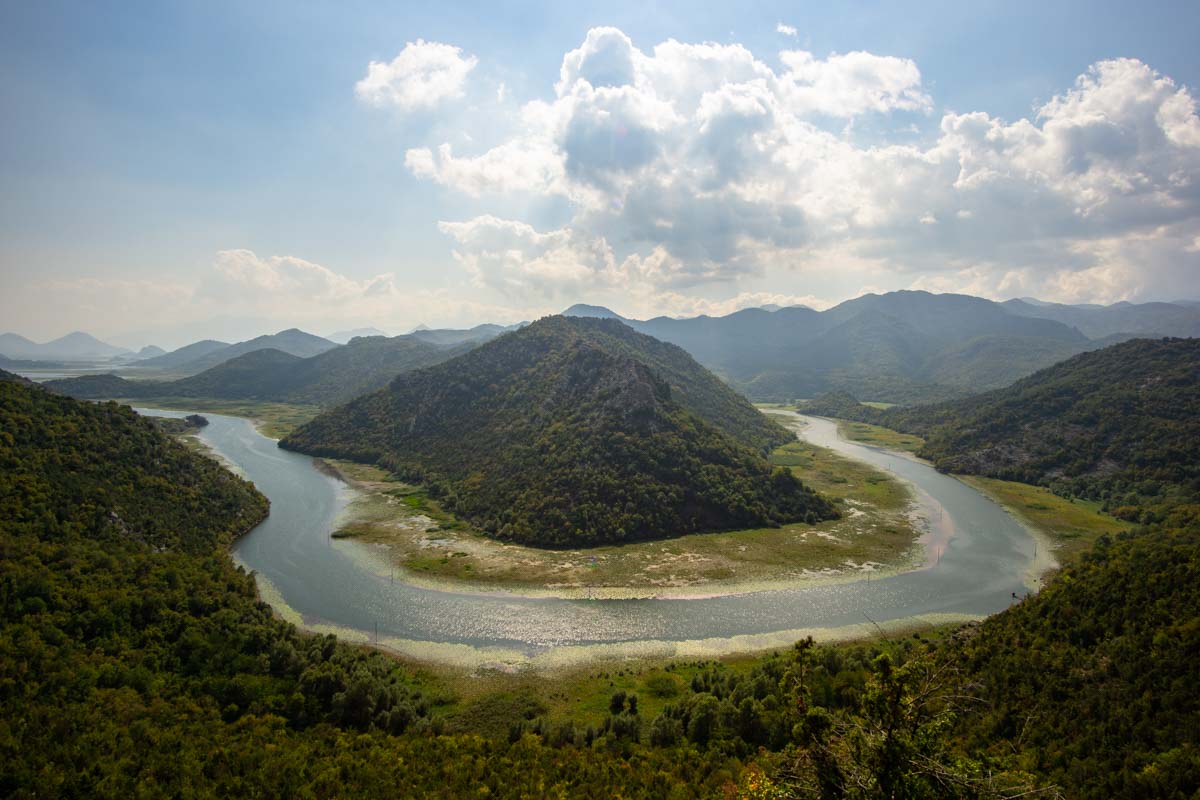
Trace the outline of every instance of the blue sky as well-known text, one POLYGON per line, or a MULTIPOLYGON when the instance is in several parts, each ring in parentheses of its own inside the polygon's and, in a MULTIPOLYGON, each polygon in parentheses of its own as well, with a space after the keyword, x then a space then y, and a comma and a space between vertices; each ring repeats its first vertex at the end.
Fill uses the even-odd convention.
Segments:
POLYGON ((418 323, 454 325, 523 319, 579 301, 602 302, 630 315, 718 313, 765 302, 833 303, 872 289, 923 288, 1005 297, 1029 294, 1070 302, 1197 297, 1199 123, 1192 99, 1200 78, 1194 39, 1200 16, 1196 3, 952 3, 626 4, 567 4, 65 3, 5 4, 0 15, 0 326, 42 339, 80 328, 130 344, 177 344, 198 334, 235 338, 295 324, 320 332, 370 323, 398 333, 418 323), (373 62, 388 67, 384 91, 357 90, 373 62), (450 88, 423 86, 430 63, 451 69, 450 88), (579 66, 561 87, 563 59, 574 50, 579 66), (400 84, 419 93, 398 102, 400 84), (670 39, 689 49, 655 50, 670 39))

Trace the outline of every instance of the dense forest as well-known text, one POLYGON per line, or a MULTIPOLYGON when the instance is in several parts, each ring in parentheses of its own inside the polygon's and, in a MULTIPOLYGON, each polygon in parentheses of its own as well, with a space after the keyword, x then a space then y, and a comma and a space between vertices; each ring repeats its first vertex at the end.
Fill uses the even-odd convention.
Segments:
MULTIPOLYGON (((942 638, 918 636, 857 646, 817 647, 808 642, 747 664, 680 662, 638 673, 635 691, 613 691, 602 719, 552 718, 539 696, 495 691, 473 699, 457 698, 428 675, 327 636, 303 636, 255 598, 252 579, 232 566, 225 547, 267 510, 254 489, 118 405, 86 405, 16 381, 0 380, 0 764, 0 793, 14 797, 253 796, 911 798, 1177 798, 1200 792, 1199 717, 1193 665, 1200 648, 1200 507, 1178 501, 1165 505, 1160 519, 1110 541, 1064 569, 1045 591, 984 622, 942 638)), ((594 679, 601 684, 616 667, 601 666, 594 679)))
POLYGON ((1154 522, 1162 512, 1154 509, 1200 498, 1200 460, 1196 457, 1200 435, 1200 339, 1141 339, 1082 354, 1039 372, 1003 389, 955 402, 865 414, 868 420, 921 436, 927 441, 920 453, 945 471, 984 475, 1048 486, 1059 494, 1101 500, 1114 515, 1131 521, 1154 522))
POLYGON ((414 336, 381 337, 357 337, 347 344, 305 358, 274 348, 257 349, 230 358, 195 375, 171 381, 129 380, 110 374, 84 376, 48 381, 46 388, 81 399, 208 398, 281 402, 331 407, 383 387, 399 373, 440 363, 470 349, 472 343, 448 347, 432 344, 414 336))
POLYGON ((446 507, 499 539, 555 547, 599 544, 831 518, 838 512, 786 470, 772 467, 759 451, 746 445, 786 441, 789 435, 678 350, 636 333, 616 321, 548 317, 441 365, 400 375, 388 388, 322 415, 281 441, 281 446, 313 454, 377 463, 411 481, 423 483, 446 507))

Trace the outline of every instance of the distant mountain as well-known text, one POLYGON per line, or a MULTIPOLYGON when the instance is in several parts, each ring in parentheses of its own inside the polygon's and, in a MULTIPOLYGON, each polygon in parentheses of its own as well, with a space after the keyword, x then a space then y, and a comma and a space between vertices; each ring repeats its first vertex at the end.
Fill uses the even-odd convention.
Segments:
POLYGON ((998 387, 1062 359, 1096 346, 1086 336, 1059 322, 1016 316, 992 301, 961 295, 936 295, 925 292, 897 292, 881 295, 866 295, 821 312, 797 305, 773 311, 746 309, 723 317, 667 318, 628 322, 637 330, 684 347, 694 357, 754 399, 781 400, 814 396, 833 390, 847 391, 867 399, 904 403, 926 402, 963 396, 980 389, 998 387))
POLYGON ((1067 305, 1024 299, 1008 300, 1001 304, 1008 312, 1021 316, 1056 320, 1076 328, 1091 339, 1101 339, 1115 335, 1200 337, 1200 307, 1160 302, 1137 304, 1122 302, 1107 306, 1089 305, 1067 305))
MULTIPOLYGON (((426 486, 448 506, 492 536, 534 545, 564 547, 673 536, 696 531, 752 527, 837 516, 831 504, 802 485, 789 471, 773 469, 760 453, 739 443, 736 431, 724 432, 695 410, 696 396, 674 391, 663 364, 689 387, 706 387, 725 396, 704 398, 710 414, 735 407, 758 413, 679 349, 640 335, 615 320, 550 317, 496 339, 444 364, 403 374, 386 388, 319 416, 281 442, 281 446, 305 452, 376 462, 426 486)), ((763 418, 765 432, 778 427, 763 418)), ((780 442, 788 435, 778 428, 780 442)))
POLYGON ((303 359, 273 349, 250 352, 197 375, 172 383, 182 396, 197 396, 269 400, 327 406, 333 406, 380 388, 403 372, 440 363, 470 349, 470 344, 444 348, 407 336, 391 337, 358 337, 346 345, 303 359))
POLYGON ((250 340, 218 348, 210 348, 206 342, 188 346, 194 348, 198 345, 204 345, 206 352, 183 361, 175 358, 179 351, 141 363, 141 366, 163 366, 163 359, 171 359, 168 368, 178 372, 197 374, 238 356, 258 350, 273 349, 302 358, 313 356, 338 346, 334 342, 294 328, 271 335, 260 336, 250 340))
POLYGON ((420 325, 410 334, 424 341, 443 346, 450 346, 463 344, 469 342, 480 343, 494 338, 523 324, 504 326, 485 323, 466 330, 450 329, 430 329, 420 325))
POLYGON ((940 469, 1053 486, 1063 492, 1107 500, 1113 507, 1121 505, 1124 494, 1155 494, 1168 485, 1191 487, 1191 493, 1200 493, 1200 463, 1196 453, 1200 435, 1200 339, 1140 339, 1081 354, 1025 378, 1008 387, 958 401, 909 409, 890 409, 881 414, 883 424, 923 436, 927 442, 920 454, 934 461, 940 469))
POLYGON ((584 304, 575 304, 562 312, 562 316, 573 317, 579 317, 611 319, 624 320, 624 318, 609 309, 604 307, 584 304))
POLYGON ((138 362, 137 366, 167 370, 177 368, 194 360, 221 350, 230 346, 229 343, 213 340, 201 340, 165 354, 154 357, 138 362))
POLYGON ((81 361, 104 360, 130 353, 127 349, 114 346, 101 341, 87 333, 75 332, 46 343, 40 344, 13 333, 0 334, 0 354, 15 360, 40 360, 81 361))
POLYGON ((338 344, 346 344, 352 339, 358 337, 382 337, 388 335, 377 328, 368 327, 336 332, 323 338, 338 344))
POLYGON ((470 349, 471 343, 446 349, 408 336, 394 337, 357 337, 349 343, 308 358, 302 358, 271 348, 250 351, 190 377, 170 381, 128 380, 112 375, 92 375, 46 382, 46 388, 81 399, 176 397, 196 397, 283 402, 333 406, 382 387, 401 372, 440 363, 470 349))
POLYGON ((167 351, 160 347, 152 345, 148 345, 140 349, 136 354, 137 357, 141 359, 148 359, 166 355, 167 351))

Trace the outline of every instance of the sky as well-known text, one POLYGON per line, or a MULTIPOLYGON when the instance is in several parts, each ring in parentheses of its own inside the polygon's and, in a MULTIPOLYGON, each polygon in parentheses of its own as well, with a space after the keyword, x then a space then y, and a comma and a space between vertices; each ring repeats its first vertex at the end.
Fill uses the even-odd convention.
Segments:
POLYGON ((826 307, 865 293, 907 289, 1099 303, 1200 298, 1200 50, 1200 4, 1104 2, 553 3, 77 2, 0 3, 0 327, 42 341, 80 329, 125 346, 178 346, 203 336, 233 340, 295 326, 321 334, 370 325, 391 332, 534 319, 580 301, 605 305, 629 317, 713 315, 770 303, 826 307))

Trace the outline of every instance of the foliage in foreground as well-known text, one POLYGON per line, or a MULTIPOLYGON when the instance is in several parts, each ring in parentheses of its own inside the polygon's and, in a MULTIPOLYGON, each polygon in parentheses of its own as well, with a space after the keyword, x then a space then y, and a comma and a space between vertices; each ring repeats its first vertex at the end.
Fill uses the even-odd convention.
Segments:
POLYGON ((741 668, 710 662, 687 681, 658 676, 643 687, 671 701, 649 720, 633 695, 614 693, 602 725, 586 727, 530 709, 499 731, 486 730, 477 706, 460 706, 425 679, 383 657, 321 637, 304 637, 255 599, 252 580, 232 567, 224 551, 230 539, 262 516, 264 503, 253 489, 116 405, 91 406, 0 380, 0 764, 0 792, 7 796, 236 796, 641 797, 986 798, 1028 796, 1188 798, 1200 790, 1200 762, 1193 736, 1200 727, 1193 664, 1200 647, 1200 508, 1175 504, 1152 526, 1101 544, 1041 594, 940 644, 914 638, 868 646, 817 649, 808 643, 741 668))

